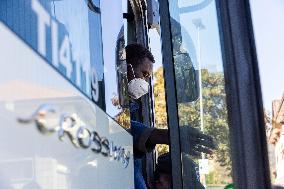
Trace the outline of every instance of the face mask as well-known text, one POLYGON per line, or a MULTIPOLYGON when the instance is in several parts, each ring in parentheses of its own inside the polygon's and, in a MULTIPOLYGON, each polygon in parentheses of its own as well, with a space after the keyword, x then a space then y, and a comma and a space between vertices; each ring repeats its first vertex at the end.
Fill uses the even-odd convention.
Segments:
MULTIPOLYGON (((144 80, 140 78, 133 78, 128 84, 128 92, 130 97, 134 99, 138 99, 144 95, 148 93, 149 85, 149 83, 144 80)), ((131 67, 134 77, 136 77, 134 73, 134 72, 133 68, 131 64, 129 64, 131 67)))

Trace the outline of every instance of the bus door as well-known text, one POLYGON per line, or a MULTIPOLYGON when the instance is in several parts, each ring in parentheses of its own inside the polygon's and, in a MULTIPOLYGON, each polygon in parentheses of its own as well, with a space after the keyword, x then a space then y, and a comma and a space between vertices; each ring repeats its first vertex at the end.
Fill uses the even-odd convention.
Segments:
POLYGON ((163 62, 163 73, 156 77, 163 77, 165 89, 165 104, 167 124, 170 130, 170 146, 172 169, 172 188, 227 188, 233 186, 237 188, 266 188, 270 188, 270 182, 264 120, 258 70, 251 19, 249 1, 231 1, 213 0, 191 1, 180 0, 164 1, 159 1, 161 46, 161 58, 163 62))

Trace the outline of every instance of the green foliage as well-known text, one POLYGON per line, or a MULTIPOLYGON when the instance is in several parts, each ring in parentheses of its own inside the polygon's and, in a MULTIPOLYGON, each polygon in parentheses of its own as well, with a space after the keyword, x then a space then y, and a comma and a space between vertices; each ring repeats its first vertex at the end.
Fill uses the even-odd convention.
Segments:
MULTIPOLYGON (((225 90, 224 85, 225 85, 223 73, 219 72, 210 72, 207 70, 202 70, 202 85, 204 120, 204 133, 213 137, 218 148, 210 159, 213 159, 214 165, 209 175, 207 174, 208 184, 222 184, 230 182, 232 172, 231 163, 232 165, 229 144, 229 131, 227 119, 226 100, 225 90)), ((154 73, 155 79, 154 89, 155 103, 156 126, 160 128, 167 128, 167 119, 164 89, 163 69, 161 68, 154 73)), ((179 121, 179 125, 190 125, 196 128, 200 128, 200 104, 199 98, 195 100, 196 101, 179 103, 178 105, 179 121)), ((183 96, 193 97, 197 94, 192 95, 186 94, 192 90, 178 90, 178 93, 184 93, 176 95, 183 96)), ((165 153, 168 149, 165 147, 158 147, 159 154, 165 153)), ((182 81, 182 77, 177 77, 180 78, 179 83, 186 82, 187 81, 182 81)), ((192 92, 196 93, 196 90, 192 92)))
MULTIPOLYGON (((203 122, 204 126, 204 132, 214 138, 214 140, 218 147, 214 154, 214 159, 218 162, 220 166, 225 167, 228 175, 231 175, 231 161, 229 143, 229 130, 227 120, 226 102, 225 95, 224 80, 223 73, 217 72, 210 72, 207 70, 202 70, 202 84, 203 104, 204 118, 203 122)), ((197 101, 186 103, 181 103, 178 105, 179 111, 179 125, 190 125, 196 128, 200 128, 200 103, 198 99, 197 101)))

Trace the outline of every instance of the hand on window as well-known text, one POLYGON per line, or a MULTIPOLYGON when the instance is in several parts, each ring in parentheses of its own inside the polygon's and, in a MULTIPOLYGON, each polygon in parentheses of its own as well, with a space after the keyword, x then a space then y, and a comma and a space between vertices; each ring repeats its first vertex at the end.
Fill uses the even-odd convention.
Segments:
POLYGON ((180 127, 181 147, 182 148, 181 150, 186 153, 195 156, 199 156, 202 154, 200 153, 212 154, 214 149, 216 149, 216 145, 215 145, 212 137, 204 134, 199 130, 190 126, 182 126, 180 127))

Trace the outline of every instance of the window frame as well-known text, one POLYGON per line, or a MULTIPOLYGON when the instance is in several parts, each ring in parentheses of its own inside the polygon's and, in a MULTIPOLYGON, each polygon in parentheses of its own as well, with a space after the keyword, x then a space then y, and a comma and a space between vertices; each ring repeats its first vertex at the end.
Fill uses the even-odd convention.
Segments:
POLYGON ((169 131, 170 143, 170 150, 172 169, 172 188, 178 188, 183 189, 182 174, 181 150, 179 127, 177 100, 175 77, 174 63, 173 56, 172 38, 171 33, 171 25, 170 21, 169 4, 167 0, 159 0, 159 4, 161 32, 162 50, 162 55, 171 55, 170 58, 166 58, 163 56, 164 77, 165 83, 165 91, 166 103, 168 127, 169 131))

